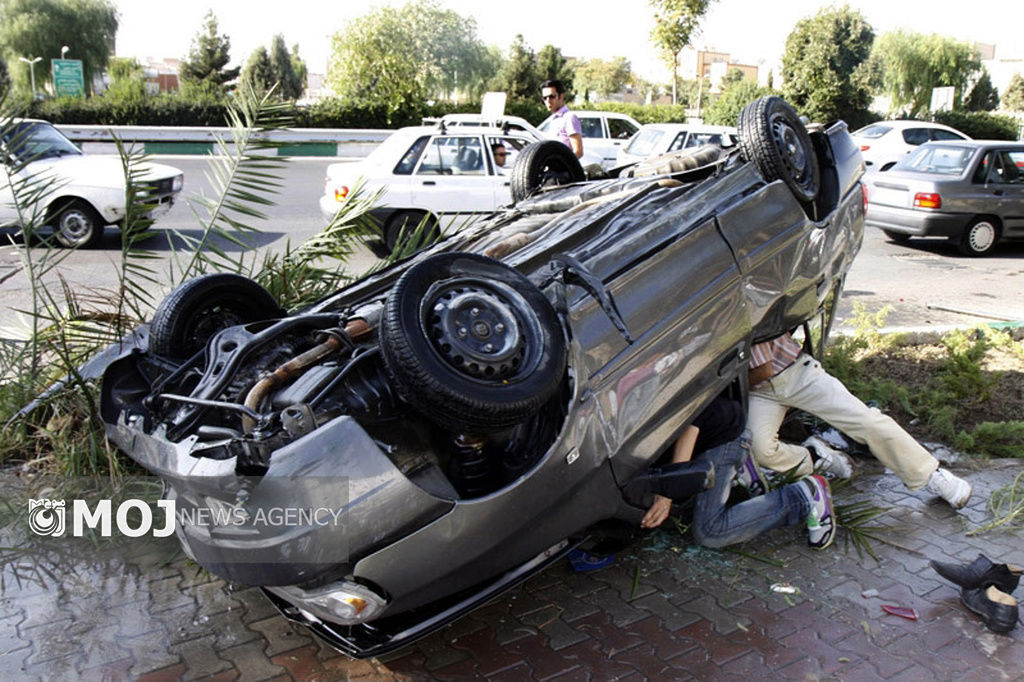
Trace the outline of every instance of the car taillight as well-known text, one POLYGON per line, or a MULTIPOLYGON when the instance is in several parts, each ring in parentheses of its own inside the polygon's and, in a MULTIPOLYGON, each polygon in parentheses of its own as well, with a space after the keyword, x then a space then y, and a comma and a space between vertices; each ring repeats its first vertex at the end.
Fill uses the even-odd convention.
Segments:
POLYGON ((349 188, 343 185, 335 188, 334 193, 335 200, 340 202, 347 198, 349 192, 349 188))
POLYGON ((870 145, 861 145, 860 148, 861 153, 870 149, 870 145))
POLYGON ((868 187, 865 182, 861 184, 862 190, 862 194, 863 208, 866 212, 868 206, 869 200, 869 194, 868 187))
POLYGON ((928 208, 941 208, 941 196, 936 193, 919 193, 921 192, 915 194, 913 204, 915 207, 928 208))

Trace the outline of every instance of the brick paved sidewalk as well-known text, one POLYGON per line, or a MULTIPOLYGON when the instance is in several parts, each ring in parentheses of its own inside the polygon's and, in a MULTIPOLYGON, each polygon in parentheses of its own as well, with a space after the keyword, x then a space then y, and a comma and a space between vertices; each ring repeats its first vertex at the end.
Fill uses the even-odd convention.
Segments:
POLYGON ((739 548, 747 555, 691 547, 676 530, 653 532, 619 555, 613 566, 591 574, 575 574, 563 562, 438 633, 380 661, 354 661, 317 642, 308 632, 282 619, 256 589, 224 583, 178 557, 169 564, 153 563, 158 552, 129 557, 78 557, 75 567, 26 558, 5 570, 0 610, 0 679, 166 680, 171 679, 249 680, 538 679, 580 680, 641 679, 785 679, 1014 680, 1024 678, 1024 624, 1006 636, 992 634, 959 601, 958 592, 929 569, 928 558, 972 560, 980 550, 994 559, 1024 565, 1024 544, 1020 533, 991 533, 967 538, 963 526, 985 522, 989 495, 1024 470, 1024 460, 1007 460, 978 464, 984 468, 962 472, 975 486, 975 497, 962 515, 925 493, 908 493, 896 478, 861 460, 861 474, 837 502, 869 498, 890 509, 883 517, 885 543, 874 543, 880 561, 843 551, 843 536, 826 552, 810 552, 799 529, 781 529, 739 548), (911 621, 883 613, 882 603, 914 608, 920 619, 911 621), (800 590, 791 595, 771 591, 771 584, 786 581, 800 590))

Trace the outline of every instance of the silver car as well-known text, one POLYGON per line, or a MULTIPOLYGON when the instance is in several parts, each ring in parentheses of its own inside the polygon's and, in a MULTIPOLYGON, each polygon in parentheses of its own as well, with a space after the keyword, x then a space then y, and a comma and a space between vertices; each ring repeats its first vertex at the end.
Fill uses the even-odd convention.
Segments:
POLYGON ((942 236, 956 243, 961 253, 972 257, 990 254, 999 240, 1024 238, 1024 142, 971 140, 926 143, 885 174, 870 174, 864 178, 868 196, 867 225, 882 229, 891 240, 900 243, 916 236, 942 236))

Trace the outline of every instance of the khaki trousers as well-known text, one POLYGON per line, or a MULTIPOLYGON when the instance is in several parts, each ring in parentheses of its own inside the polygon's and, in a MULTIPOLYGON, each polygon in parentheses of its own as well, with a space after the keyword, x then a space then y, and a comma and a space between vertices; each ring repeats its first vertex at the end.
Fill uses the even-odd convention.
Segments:
POLYGON ((873 455, 900 478, 911 490, 923 487, 938 466, 938 461, 890 417, 867 405, 851 394, 841 382, 824 371, 819 362, 803 352, 793 364, 774 377, 751 388, 747 423, 752 435, 752 452, 758 464, 774 471, 785 471, 799 464, 798 474, 810 474, 813 467, 808 449, 804 446, 784 443, 779 440, 778 431, 789 407, 798 408, 825 421, 860 443, 865 444, 873 455))

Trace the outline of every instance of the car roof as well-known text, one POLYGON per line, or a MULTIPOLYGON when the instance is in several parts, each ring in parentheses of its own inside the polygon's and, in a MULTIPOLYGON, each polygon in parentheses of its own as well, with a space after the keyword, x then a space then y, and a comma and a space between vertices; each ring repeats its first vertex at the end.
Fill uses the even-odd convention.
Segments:
POLYGON ((443 134, 439 125, 428 125, 426 126, 411 126, 398 129, 392 134, 407 137, 438 134, 472 136, 483 135, 517 135, 528 137, 523 131, 511 130, 506 134, 501 127, 491 126, 475 126, 471 127, 455 126, 447 128, 443 134))
POLYGON ((860 132, 871 127, 880 125, 889 127, 900 130, 908 128, 933 128, 947 130, 966 135, 967 134, 950 126, 938 123, 927 121, 904 119, 898 120, 890 120, 876 121, 860 128, 852 134, 856 135, 860 132))
POLYGON ((957 147, 976 148, 997 146, 1024 149, 1024 142, 1020 141, 994 140, 990 140, 968 139, 969 140, 935 140, 927 142, 920 146, 938 146, 957 147))

